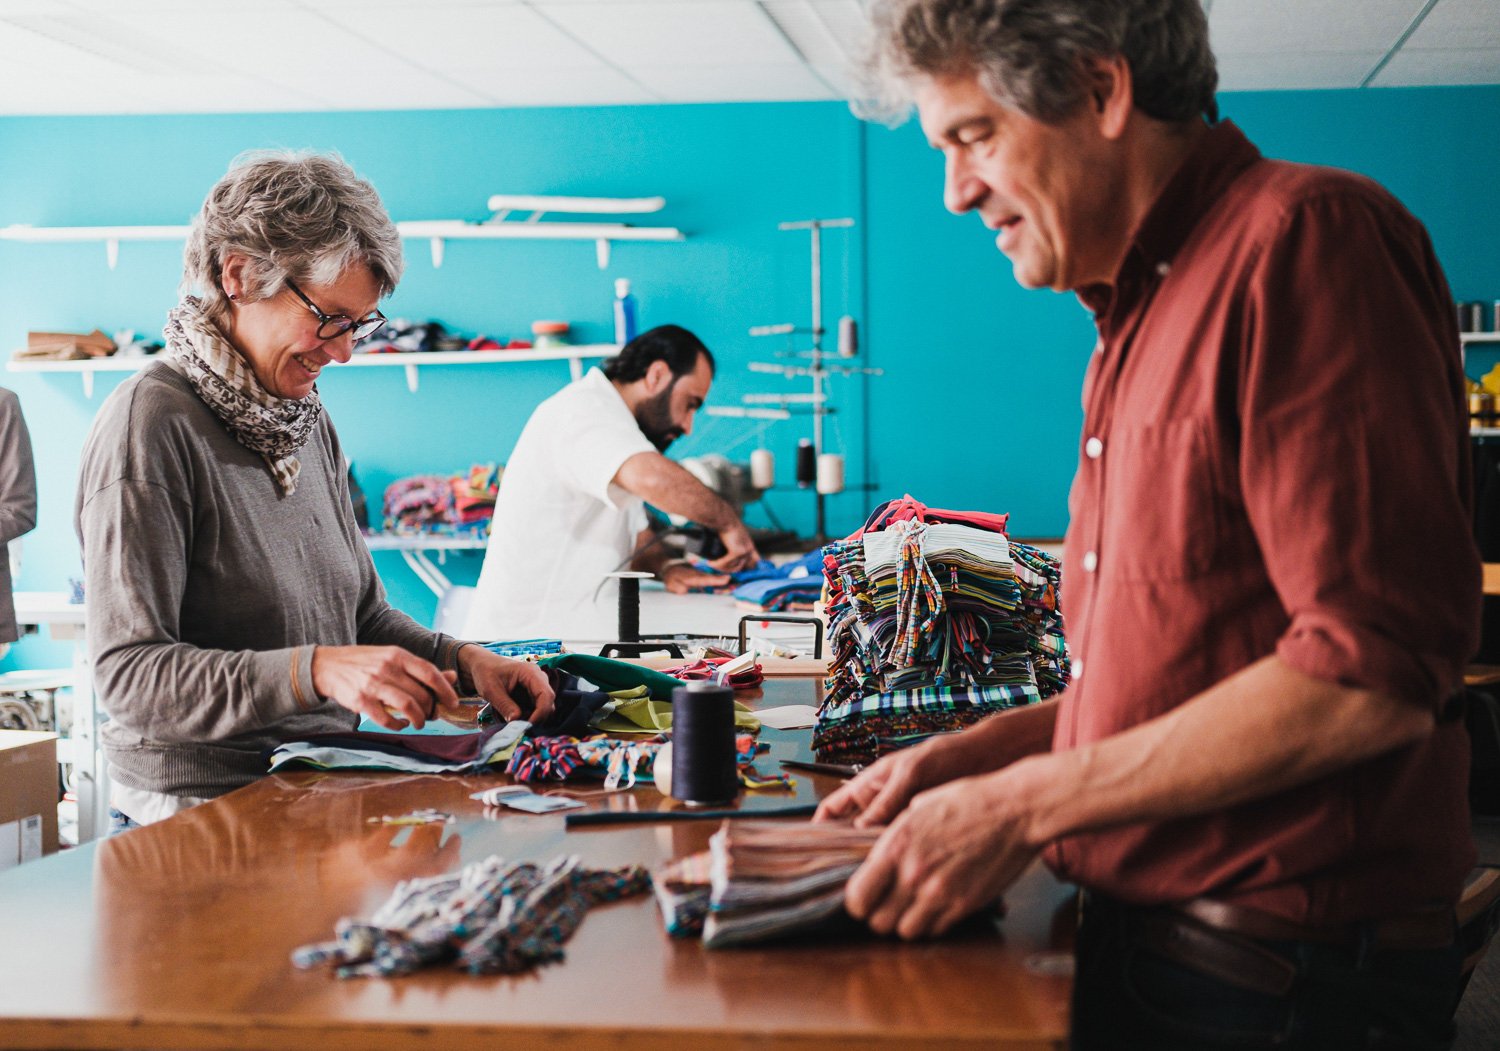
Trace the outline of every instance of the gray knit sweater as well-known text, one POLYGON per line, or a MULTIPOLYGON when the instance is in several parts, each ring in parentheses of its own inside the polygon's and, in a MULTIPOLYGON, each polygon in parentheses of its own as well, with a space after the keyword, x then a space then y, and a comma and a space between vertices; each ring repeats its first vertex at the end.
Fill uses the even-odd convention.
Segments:
POLYGON ((267 770, 262 751, 305 734, 353 729, 358 716, 316 695, 310 674, 314 645, 395 644, 445 668, 454 668, 458 642, 423 628, 389 605, 352 515, 341 451, 326 413, 303 450, 295 493, 283 497, 263 458, 239 445, 181 375, 159 361, 121 385, 103 405, 84 449, 75 511, 86 576, 89 646, 100 705, 109 716, 100 733, 115 779, 126 786, 180 796, 212 797, 253 781, 267 770))

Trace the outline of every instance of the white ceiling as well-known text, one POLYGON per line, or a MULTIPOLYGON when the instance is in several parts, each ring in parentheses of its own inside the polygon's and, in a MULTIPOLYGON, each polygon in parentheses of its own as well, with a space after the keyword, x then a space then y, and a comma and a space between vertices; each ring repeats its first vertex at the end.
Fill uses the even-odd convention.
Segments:
MULTIPOLYGON (((0 0, 0 114, 89 114, 425 108, 838 99, 848 93, 848 51, 864 25, 858 0, 0 0)), ((1224 90, 1248 90, 1500 83, 1500 3, 1495 0, 1206 0, 1224 90)))

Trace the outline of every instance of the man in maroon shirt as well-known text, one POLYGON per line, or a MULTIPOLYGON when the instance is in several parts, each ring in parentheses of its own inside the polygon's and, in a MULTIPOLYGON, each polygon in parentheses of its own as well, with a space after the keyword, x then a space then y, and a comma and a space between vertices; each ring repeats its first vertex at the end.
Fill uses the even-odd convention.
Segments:
POLYGON ((1071 495, 1063 594, 1075 679, 1062 696, 887 758, 827 800, 819 815, 890 826, 848 889, 848 908, 877 930, 912 938, 939 931, 998 896, 1037 855, 1086 889, 1073 1022, 1075 1047, 1446 1047, 1460 979, 1452 909, 1474 857, 1466 805, 1467 740, 1449 705, 1476 642, 1480 575, 1462 479, 1468 462, 1458 343, 1448 288, 1423 227, 1381 187, 1351 173, 1266 160, 1231 122, 1217 122, 1214 61, 1199 0, 880 0, 871 68, 902 111, 914 97, 924 133, 946 159, 945 202, 952 212, 977 211, 1024 287, 1072 290, 1095 315, 1100 337, 1086 374, 1080 463, 1071 495))

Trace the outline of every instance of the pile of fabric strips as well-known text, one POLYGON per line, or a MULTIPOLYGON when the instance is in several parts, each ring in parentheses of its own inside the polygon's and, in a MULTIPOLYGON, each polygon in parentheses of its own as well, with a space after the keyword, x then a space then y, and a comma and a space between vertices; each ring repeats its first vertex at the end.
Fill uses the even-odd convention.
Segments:
POLYGON ((725 821, 711 838, 709 851, 672 860, 653 874, 653 885, 667 932, 674 937, 702 937, 705 947, 714 948, 755 943, 822 930, 832 924, 849 923, 843 907, 845 885, 868 854, 882 829, 857 829, 848 824, 739 820, 725 821))
MULTIPOLYGON (((620 740, 603 736, 580 738, 563 736, 530 738, 518 742, 505 769, 516 782, 564 781, 580 778, 602 779, 605 791, 622 791, 634 787, 638 781, 654 782, 654 764, 663 747, 671 738, 664 733, 645 741, 620 740)), ((755 757, 768 751, 769 746, 756 740, 752 733, 736 734, 736 761, 741 785, 750 790, 793 788, 793 779, 785 774, 764 774, 754 767, 755 757)))
POLYGON ((563 947, 592 906, 642 894, 651 886, 648 872, 639 866, 592 870, 584 867, 577 856, 557 857, 543 866, 528 862, 508 863, 494 855, 449 874, 398 883, 390 899, 368 920, 346 917, 335 925, 335 940, 303 946, 292 953, 293 964, 305 970, 329 963, 339 978, 404 975, 433 964, 451 963, 474 974, 514 973, 563 958, 563 947))
POLYGON ((992 712, 1037 701, 1062 690, 1069 678, 1069 661, 1058 604, 1060 567, 1054 556, 1006 538, 1007 515, 930 509, 909 496, 880 506, 860 531, 825 548, 824 571, 828 584, 830 670, 812 744, 820 760, 865 764, 888 752, 972 724, 992 712))

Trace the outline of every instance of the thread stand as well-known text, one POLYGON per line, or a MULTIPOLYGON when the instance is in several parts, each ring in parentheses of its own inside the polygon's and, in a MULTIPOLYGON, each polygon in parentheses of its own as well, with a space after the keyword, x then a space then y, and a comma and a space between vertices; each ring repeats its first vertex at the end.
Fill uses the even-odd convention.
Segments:
MULTIPOLYGON (((810 233, 811 325, 806 329, 786 323, 751 327, 749 331, 753 337, 808 335, 811 342, 810 350, 777 352, 777 358, 792 357, 806 359, 807 363, 798 365, 758 362, 750 363, 751 370, 758 373, 777 374, 789 379, 806 378, 811 380, 812 392, 782 395, 768 394, 747 394, 742 399, 745 404, 778 404, 784 409, 790 405, 807 406, 812 420, 812 442, 815 460, 824 456, 824 418, 835 411, 829 404, 824 382, 828 376, 883 375, 882 369, 841 365, 829 366, 825 362, 822 292, 822 230, 851 227, 855 226, 853 218, 794 220, 777 224, 780 231, 806 230, 810 233)), ((852 357, 857 351, 857 330, 853 317, 844 316, 839 323, 839 348, 841 357, 852 357)), ((819 485, 815 491, 815 543, 822 544, 827 542, 826 495, 832 495, 819 485)))

